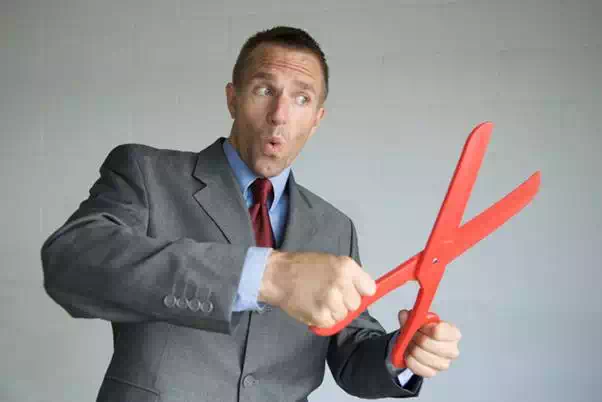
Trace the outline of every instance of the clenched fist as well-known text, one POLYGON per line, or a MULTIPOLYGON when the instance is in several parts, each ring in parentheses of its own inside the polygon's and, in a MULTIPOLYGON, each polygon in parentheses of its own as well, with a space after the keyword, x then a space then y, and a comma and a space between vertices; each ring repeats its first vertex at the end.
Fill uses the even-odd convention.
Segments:
MULTIPOLYGON (((428 378, 432 377, 440 372, 448 369, 453 361, 458 358, 460 353, 458 346, 460 340, 462 336, 460 331, 453 323, 443 322, 425 324, 417 331, 405 352, 405 357, 408 368, 415 374, 428 378)), ((404 327, 410 313, 405 309, 400 311, 398 316, 400 327, 404 327)))
POLYGON ((376 283, 352 258, 322 253, 310 252, 291 253, 274 250, 270 256, 262 280, 258 297, 258 301, 277 306, 295 319, 305 324, 320 327, 329 327, 334 325, 360 306, 362 296, 373 295, 376 290, 376 283))

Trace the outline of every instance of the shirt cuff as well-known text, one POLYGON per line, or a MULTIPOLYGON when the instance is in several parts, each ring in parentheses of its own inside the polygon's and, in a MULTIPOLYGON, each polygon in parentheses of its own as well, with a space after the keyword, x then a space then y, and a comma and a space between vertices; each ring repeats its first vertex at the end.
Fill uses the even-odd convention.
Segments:
POLYGON ((259 289, 260 289, 262 277, 266 267, 268 258, 272 250, 271 248, 257 247, 250 247, 247 251, 243 266, 238 289, 236 297, 234 302, 233 311, 238 312, 246 310, 261 310, 265 304, 257 302, 259 289))
POLYGON ((406 368, 397 376, 400 386, 405 387, 406 384, 411 380, 414 375, 413 373, 410 369, 406 368))
POLYGON ((391 355, 393 347, 399 335, 399 331, 396 331, 395 335, 391 338, 387 347, 386 364, 388 369, 392 376, 396 378, 399 383, 400 387, 405 387, 414 376, 415 375, 410 369, 406 368, 401 369, 397 368, 392 364, 391 355))

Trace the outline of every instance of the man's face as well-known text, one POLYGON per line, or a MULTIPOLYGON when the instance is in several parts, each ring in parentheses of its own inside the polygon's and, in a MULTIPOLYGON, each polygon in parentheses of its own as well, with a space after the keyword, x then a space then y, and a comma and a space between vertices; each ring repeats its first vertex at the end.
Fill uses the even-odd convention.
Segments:
POLYGON ((322 99, 324 91, 322 70, 318 58, 309 52, 296 50, 270 44, 262 44, 253 50, 238 89, 230 82, 226 88, 229 112, 234 120, 230 136, 230 141, 245 163, 259 176, 270 177, 278 175, 294 161, 306 142, 314 133, 324 113, 322 99))

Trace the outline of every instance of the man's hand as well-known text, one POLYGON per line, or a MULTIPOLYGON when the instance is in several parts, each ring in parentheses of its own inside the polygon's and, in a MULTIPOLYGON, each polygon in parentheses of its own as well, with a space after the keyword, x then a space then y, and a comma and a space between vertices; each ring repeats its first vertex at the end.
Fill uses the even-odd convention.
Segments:
MULTIPOLYGON (((446 370, 450 367, 452 361, 456 359, 459 355, 458 343, 461 338, 461 333, 453 324, 441 321, 442 322, 426 324, 418 330, 409 344, 405 352, 405 358, 407 367, 415 374, 427 378, 433 377, 440 372, 446 370)), ((400 310, 399 315, 400 328, 404 326, 409 314, 407 310, 400 310)))
POLYGON ((361 304, 361 296, 372 295, 376 292, 376 282, 351 258, 323 253, 307 252, 296 253, 282 252, 274 250, 269 257, 266 269, 263 276, 257 301, 265 302, 280 308, 295 319, 305 324, 320 327, 330 327, 345 318, 349 312, 356 310, 361 304))

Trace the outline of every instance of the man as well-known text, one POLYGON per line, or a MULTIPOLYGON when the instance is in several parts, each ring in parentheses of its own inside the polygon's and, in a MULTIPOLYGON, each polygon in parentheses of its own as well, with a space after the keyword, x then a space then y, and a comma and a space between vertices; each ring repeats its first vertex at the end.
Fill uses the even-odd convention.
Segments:
MULTIPOLYGON (((374 294, 376 282, 361 268, 355 226, 347 216, 294 181, 291 164, 321 122, 328 91, 328 66, 318 44, 303 30, 281 26, 252 36, 243 46, 226 89, 227 105, 234 122, 228 139, 221 138, 199 153, 171 151, 131 144, 118 146, 107 156, 89 196, 65 224, 49 237, 41 248, 46 292, 74 317, 110 320, 114 335, 114 353, 96 400, 102 401, 302 401, 322 383, 326 361, 338 385, 348 393, 363 398, 404 397, 418 396, 423 379, 446 369, 458 353, 459 330, 449 323, 424 326, 407 349, 408 370, 396 370, 390 363, 390 353, 397 331, 388 334, 366 311, 339 333, 330 337, 315 336, 306 326, 330 327, 360 305, 361 296, 374 294)), ((401 326, 407 317, 407 311, 400 311, 401 326)))

